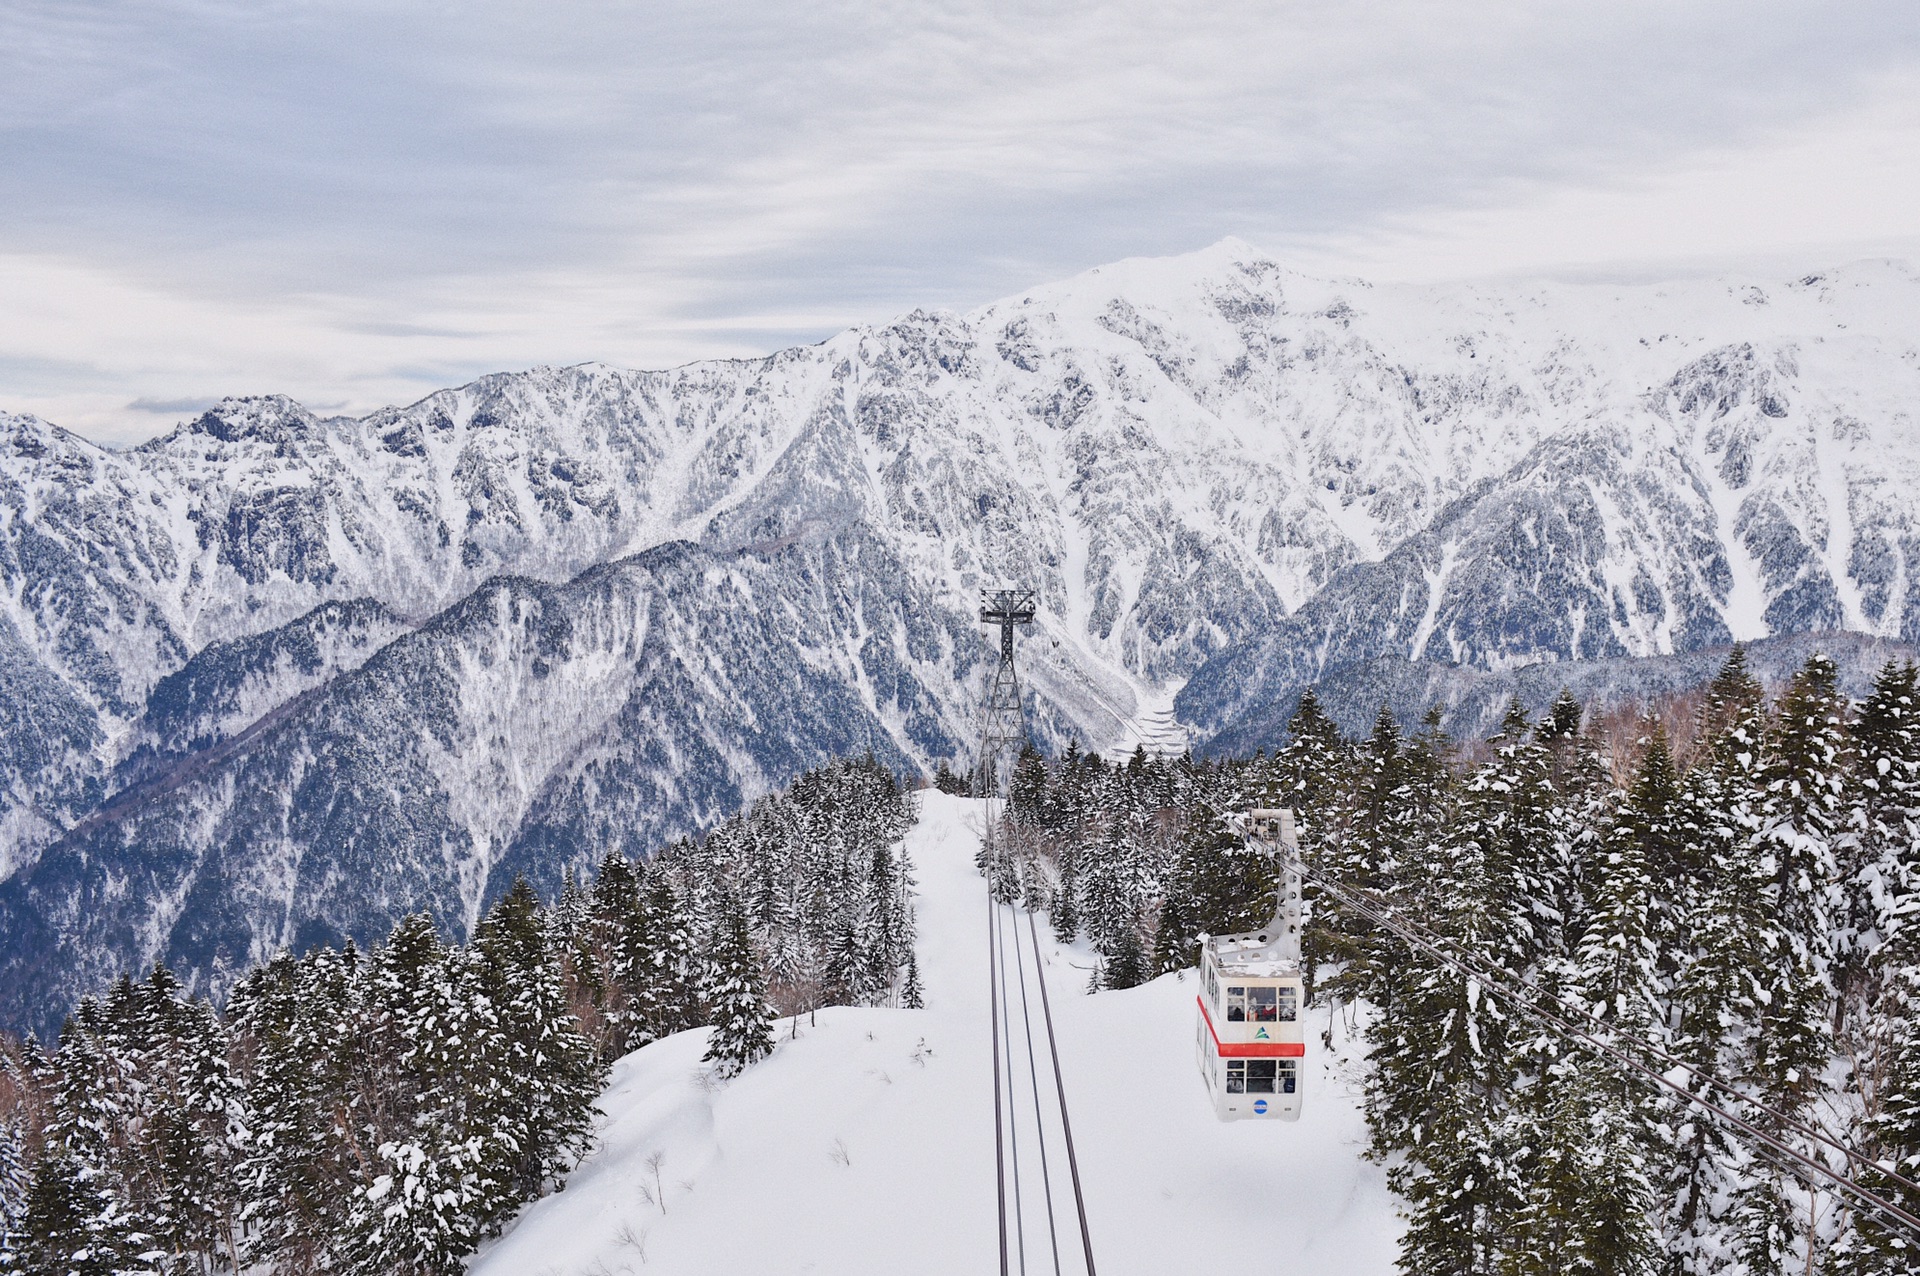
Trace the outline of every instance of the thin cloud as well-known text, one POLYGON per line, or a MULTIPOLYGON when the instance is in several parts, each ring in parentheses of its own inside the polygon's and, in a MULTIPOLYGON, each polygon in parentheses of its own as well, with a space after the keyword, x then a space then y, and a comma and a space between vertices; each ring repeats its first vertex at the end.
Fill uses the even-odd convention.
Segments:
POLYGON ((157 414, 191 414, 205 411, 219 403, 219 396, 198 396, 178 398, 160 398, 144 396, 133 400, 126 405, 128 411, 157 414))
MULTIPOLYGON (((149 431, 127 403, 190 397, 209 385, 274 386, 366 407, 433 388, 390 370, 467 372, 593 358, 639 365, 745 353, 924 304, 963 306, 1117 257, 1188 250, 1233 233, 1298 261, 1416 274, 1700 252, 1699 214, 1662 242, 1660 198, 1698 204, 1689 173, 1749 171, 1839 128, 1888 129, 1920 66, 1920 9, 1905 0, 1833 6, 1778 3, 1448 3, 1169 5, 1163 3, 758 6, 718 3, 427 6, 17 0, 0 68, 0 368, 8 358, 99 365, 94 380, 1 387, 88 430, 149 431), (1560 230, 1568 206, 1605 213, 1574 243, 1560 230), (56 277, 87 279, 91 305, 52 292, 56 277)), ((1888 195, 1871 208, 1776 200, 1743 210, 1739 251, 1920 233, 1920 215, 1888 195)))

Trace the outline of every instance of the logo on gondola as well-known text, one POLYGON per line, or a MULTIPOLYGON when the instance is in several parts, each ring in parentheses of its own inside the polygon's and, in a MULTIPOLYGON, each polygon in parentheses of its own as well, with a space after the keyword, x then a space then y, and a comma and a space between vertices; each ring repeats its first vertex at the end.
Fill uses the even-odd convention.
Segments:
POLYGON ((1263 1026, 1256 1031, 1255 1039, 1270 1039, 1267 1031, 1263 1026))
POLYGON ((1256 1114, 1265 1114, 1268 1105, 1265 1099, 1259 1099, 1254 1102, 1253 1107, 1256 1114))

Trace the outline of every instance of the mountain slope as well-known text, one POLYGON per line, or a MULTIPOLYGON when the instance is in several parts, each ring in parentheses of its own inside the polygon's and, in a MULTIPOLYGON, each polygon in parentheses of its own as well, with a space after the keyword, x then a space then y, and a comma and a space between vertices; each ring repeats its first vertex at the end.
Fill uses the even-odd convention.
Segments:
POLYGON ((232 400, 142 448, 115 454, 32 418, 0 417, 0 713, 23 726, 0 749, 0 971, 33 971, 37 1015, 101 972, 172 956, 209 989, 246 955, 322 935, 384 933, 394 910, 431 906, 458 925, 515 869, 548 884, 606 849, 679 834, 848 744, 920 770, 965 751, 984 670, 974 591, 1002 579, 1037 587, 1042 618, 1020 647, 1038 740, 1115 748, 1168 703, 1201 739, 1249 731, 1308 682, 1397 659, 1496 673, 1556 659, 1613 660, 1703 649, 1735 639, 1834 629, 1920 640, 1914 490, 1920 490, 1920 279, 1904 265, 1866 262, 1781 285, 1707 279, 1657 285, 1528 283, 1407 288, 1305 278, 1231 240, 1185 258, 1123 262, 961 315, 919 313, 766 358, 639 373, 595 365, 494 376, 360 419, 318 417, 284 398, 232 400))
MULTIPOLYGON (((898 1273, 994 1271, 997 1254, 984 884, 971 864, 978 840, 976 804, 930 792, 907 846, 918 871, 919 957, 928 992, 924 1011, 830 1008, 788 1041, 786 1021, 776 1053, 724 1087, 703 1083, 704 1029, 647 1046, 618 1064, 603 1099, 602 1147, 570 1177, 566 1191, 536 1203, 471 1265, 475 1276, 582 1271, 898 1273)), ((1381 1169, 1362 1161, 1365 1131, 1349 1063, 1311 1041, 1303 1119, 1295 1125, 1219 1124, 1192 1061, 1193 984, 1170 975, 1133 991, 1080 995, 1089 954, 1043 942, 1095 1258, 1101 1272, 1177 1273, 1215 1264, 1264 1270, 1279 1245, 1304 1268, 1366 1275, 1392 1272, 1399 1226, 1381 1169)), ((1052 1270, 1033 1144, 1021 1150, 1029 1269, 1052 1270)), ((1078 1231, 1063 1165, 1054 1164, 1061 1269, 1078 1271, 1078 1231)))

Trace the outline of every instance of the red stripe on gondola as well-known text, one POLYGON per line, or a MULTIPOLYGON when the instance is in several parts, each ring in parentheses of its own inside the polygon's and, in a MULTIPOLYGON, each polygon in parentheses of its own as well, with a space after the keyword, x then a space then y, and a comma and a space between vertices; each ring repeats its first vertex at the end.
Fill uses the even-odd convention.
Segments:
POLYGON ((1219 1056, 1225 1058, 1251 1058, 1304 1057, 1304 1043, 1295 1042, 1247 1043, 1223 1043, 1217 1035, 1204 999, 1197 996, 1196 1001, 1219 1056))

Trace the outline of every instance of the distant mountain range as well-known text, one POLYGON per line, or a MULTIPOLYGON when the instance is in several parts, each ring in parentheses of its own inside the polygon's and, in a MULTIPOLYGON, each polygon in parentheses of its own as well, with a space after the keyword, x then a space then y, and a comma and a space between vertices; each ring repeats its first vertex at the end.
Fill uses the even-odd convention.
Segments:
POLYGON ((1168 701, 1203 748, 1270 745, 1309 683, 1352 721, 1437 699, 1474 730, 1492 698, 1568 684, 1596 700, 1672 685, 1733 640, 1824 633, 1858 671, 1920 639, 1920 274, 1900 263, 1864 262, 1790 281, 1391 286, 1304 277, 1231 240, 1189 257, 1120 263, 961 315, 917 313, 765 358, 642 373, 594 365, 494 376, 363 418, 320 418, 285 398, 231 400, 143 447, 114 453, 31 417, 0 417, 0 1021, 52 1026, 77 992, 163 957, 208 990, 282 946, 386 933, 396 915, 425 906, 459 930, 519 871, 546 887, 613 847, 644 853, 834 755, 867 750, 908 771, 967 755, 990 649, 973 616, 979 586, 1013 580, 1039 589, 1043 617, 1020 647, 1040 741, 1114 747, 1168 701))

